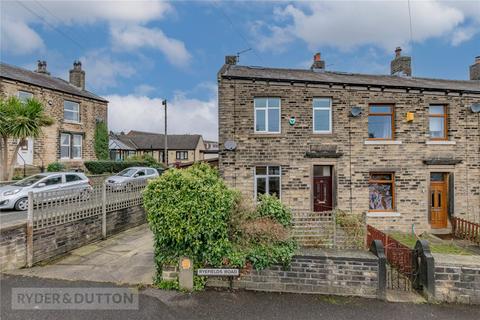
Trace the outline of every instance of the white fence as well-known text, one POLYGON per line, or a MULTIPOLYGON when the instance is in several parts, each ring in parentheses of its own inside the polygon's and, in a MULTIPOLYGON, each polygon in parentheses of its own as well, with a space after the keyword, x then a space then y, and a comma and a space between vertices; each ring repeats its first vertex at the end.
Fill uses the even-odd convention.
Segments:
POLYGON ((103 184, 103 185, 91 187, 84 187, 72 189, 48 191, 35 193, 29 193, 28 219, 32 224, 33 230, 35 230, 66 223, 97 215, 104 215, 108 212, 135 206, 143 203, 142 193, 147 183, 145 179, 120 184, 110 185, 103 184))

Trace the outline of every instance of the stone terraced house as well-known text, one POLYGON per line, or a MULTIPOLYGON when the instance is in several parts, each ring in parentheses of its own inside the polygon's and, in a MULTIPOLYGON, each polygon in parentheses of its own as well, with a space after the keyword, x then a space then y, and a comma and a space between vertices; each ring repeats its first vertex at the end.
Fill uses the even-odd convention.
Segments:
POLYGON ((447 232, 451 226, 449 217, 455 215, 479 222, 480 216, 480 56, 470 68, 470 80, 448 80, 411 77, 411 58, 401 55, 401 49, 397 48, 395 57, 391 63, 391 75, 372 75, 325 71, 325 62, 316 54, 310 70, 239 66, 234 56, 228 56, 218 75, 219 103, 219 170, 229 185, 238 189, 249 198, 262 193, 276 194, 294 211, 294 221, 309 221, 306 225, 318 223, 325 214, 336 208, 350 213, 365 214, 368 223, 385 230, 447 232))
MULTIPOLYGON (((3 97, 16 96, 22 99, 35 98, 42 102, 48 115, 54 119, 54 124, 48 127, 43 128, 41 136, 37 139, 29 138, 26 144, 21 149, 17 157, 17 165, 22 167, 26 164, 29 168, 37 168, 45 167, 51 162, 59 161, 71 168, 82 168, 84 160, 96 160, 94 149, 94 133, 97 122, 107 122, 107 115, 108 101, 90 92, 85 89, 85 73, 79 61, 75 61, 69 73, 69 82, 49 74, 45 61, 38 61, 38 67, 36 71, 31 71, 4 63, 0 63, 0 93, 3 97)), ((10 146, 12 155, 16 141, 12 140, 10 146)), ((29 172, 37 171, 30 169, 29 172)))

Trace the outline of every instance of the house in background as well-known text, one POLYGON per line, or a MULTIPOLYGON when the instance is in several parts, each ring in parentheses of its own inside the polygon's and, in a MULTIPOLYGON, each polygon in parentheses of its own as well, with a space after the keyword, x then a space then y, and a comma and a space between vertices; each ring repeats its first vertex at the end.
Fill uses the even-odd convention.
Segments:
MULTIPOLYGON (((116 160, 124 160, 133 154, 137 155, 148 154, 160 162, 164 162, 165 141, 163 134, 138 131, 131 131, 127 133, 110 133, 110 158, 116 160)), ((169 165, 199 161, 204 159, 205 144, 201 135, 182 134, 184 135, 167 135, 168 159, 169 165)))
POLYGON ((206 159, 218 159, 219 148, 218 147, 218 142, 209 140, 205 140, 204 143, 205 144, 204 157, 206 159))
POLYGON ((460 216, 472 221, 480 221, 480 74, 480 56, 470 68, 470 80, 429 79, 412 77, 411 58, 403 55, 399 47, 391 64, 391 75, 370 75, 325 71, 325 62, 316 54, 310 70, 239 66, 235 56, 228 56, 218 75, 219 109, 219 143, 220 147, 219 170, 228 184, 240 190, 245 196, 253 198, 262 193, 275 194, 287 205, 293 209, 294 221, 309 221, 304 231, 299 224, 297 234, 311 234, 315 223, 321 223, 322 216, 337 208, 352 213, 365 214, 368 223, 385 230, 448 232, 451 216, 460 216))
MULTIPOLYGON (((4 63, 0 63, 0 94, 5 98, 16 96, 23 100, 34 98, 40 101, 43 105, 47 114, 54 119, 54 124, 48 127, 43 128, 41 137, 34 139, 30 137, 17 156, 17 165, 39 168, 45 168, 49 163, 60 161, 70 168, 78 168, 83 167, 83 161, 96 159, 94 148, 94 133, 97 122, 107 122, 107 115, 108 101, 85 89, 85 72, 82 68, 81 62, 75 61, 70 72, 69 82, 49 74, 46 61, 38 61, 37 71, 31 71, 4 63)), ((13 154, 15 143, 12 139, 10 146, 13 154)))

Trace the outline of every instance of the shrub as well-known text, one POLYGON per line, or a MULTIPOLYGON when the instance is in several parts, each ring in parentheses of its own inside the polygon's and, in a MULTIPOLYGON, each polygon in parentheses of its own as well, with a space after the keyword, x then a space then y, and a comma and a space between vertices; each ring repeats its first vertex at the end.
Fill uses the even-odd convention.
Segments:
POLYGON ((292 217, 290 209, 283 205, 279 199, 275 196, 265 194, 259 196, 259 203, 257 207, 257 212, 260 217, 268 217, 278 222, 284 226, 288 226, 291 225, 291 221, 292 217))
POLYGON ((154 159, 154 157, 149 154, 144 154, 140 155, 133 155, 127 158, 126 161, 138 161, 143 162, 148 164, 148 166, 155 167, 163 167, 163 164, 154 159))
POLYGON ((94 148, 95 154, 98 160, 108 160, 109 156, 109 135, 107 125, 105 122, 101 121, 96 124, 94 135, 94 148))
POLYGON ((147 214, 147 219, 154 234, 154 243, 156 256, 157 270, 161 272, 161 266, 166 263, 177 263, 179 257, 186 256, 191 257, 196 265, 207 265, 216 266, 220 265, 230 246, 228 236, 228 225, 229 217, 235 201, 235 192, 227 187, 219 177, 217 171, 208 165, 203 163, 182 170, 176 169, 169 170, 159 178, 149 183, 144 193, 144 204, 147 214))
POLYGON ((65 170, 65 165, 61 163, 57 162, 52 162, 54 163, 50 163, 47 167, 47 172, 59 172, 65 170))

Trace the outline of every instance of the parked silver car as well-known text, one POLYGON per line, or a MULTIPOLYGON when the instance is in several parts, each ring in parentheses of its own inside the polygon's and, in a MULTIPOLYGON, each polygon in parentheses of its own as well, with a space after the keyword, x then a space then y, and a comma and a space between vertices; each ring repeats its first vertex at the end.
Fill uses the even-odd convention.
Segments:
POLYGON ((72 190, 72 194, 78 194, 78 192, 87 192, 92 190, 89 179, 82 173, 72 172, 58 172, 54 173, 43 173, 34 175, 9 185, 0 187, 0 210, 4 209, 27 210, 28 208, 28 194, 30 191, 37 192, 60 190, 72 190))
POLYGON ((156 169, 148 167, 129 167, 118 173, 114 175, 107 178, 105 182, 108 189, 113 190, 122 190, 128 188, 129 182, 132 182, 144 179, 149 180, 157 177, 160 175, 156 169))

